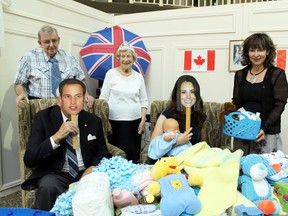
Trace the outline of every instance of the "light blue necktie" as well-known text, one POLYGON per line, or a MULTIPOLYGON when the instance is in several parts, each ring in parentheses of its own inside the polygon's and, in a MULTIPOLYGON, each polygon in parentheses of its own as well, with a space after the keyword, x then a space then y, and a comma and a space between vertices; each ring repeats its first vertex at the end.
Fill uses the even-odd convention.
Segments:
POLYGON ((68 160, 69 174, 73 177, 75 178, 78 174, 79 170, 77 157, 75 149, 73 149, 72 137, 71 132, 66 138, 67 145, 66 148, 66 152, 68 160))
POLYGON ((59 69, 58 62, 56 59, 52 58, 49 60, 52 64, 51 69, 51 80, 52 88, 52 92, 55 97, 57 96, 56 93, 56 91, 61 81, 61 74, 59 69))

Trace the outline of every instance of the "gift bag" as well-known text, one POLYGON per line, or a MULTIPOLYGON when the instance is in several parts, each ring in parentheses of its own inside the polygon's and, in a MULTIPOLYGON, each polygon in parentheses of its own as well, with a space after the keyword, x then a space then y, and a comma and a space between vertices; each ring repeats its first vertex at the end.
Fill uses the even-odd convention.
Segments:
POLYGON ((79 181, 77 190, 72 200, 72 207, 74 216, 104 216, 114 215, 114 208, 111 193, 110 187, 109 178, 107 174, 102 172, 93 172, 85 176, 79 181))

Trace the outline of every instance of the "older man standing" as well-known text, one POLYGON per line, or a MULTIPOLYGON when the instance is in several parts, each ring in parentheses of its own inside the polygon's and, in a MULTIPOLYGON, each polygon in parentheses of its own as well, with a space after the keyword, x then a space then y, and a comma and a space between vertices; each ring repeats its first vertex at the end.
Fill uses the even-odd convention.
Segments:
MULTIPOLYGON (((17 106, 20 100, 26 100, 28 103, 30 99, 47 98, 51 98, 56 97, 56 89, 61 81, 68 78, 75 78, 82 81, 87 86, 84 73, 75 57, 70 53, 59 48, 60 38, 56 29, 48 25, 43 25, 38 33, 38 44, 41 46, 26 53, 20 60, 17 71, 16 77, 14 82, 15 86, 15 91, 17 95, 16 100, 16 104, 17 106)), ((88 90, 85 95, 85 100, 90 108, 92 106, 94 98, 90 96, 88 90)))

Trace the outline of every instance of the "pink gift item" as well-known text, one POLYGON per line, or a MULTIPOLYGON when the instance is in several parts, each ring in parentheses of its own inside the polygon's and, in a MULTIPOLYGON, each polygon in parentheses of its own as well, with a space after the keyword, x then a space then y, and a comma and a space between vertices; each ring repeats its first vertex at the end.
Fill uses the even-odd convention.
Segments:
POLYGON ((132 205, 138 205, 139 203, 136 197, 131 192, 124 190, 122 190, 118 188, 117 188, 113 190, 112 195, 113 202, 114 204, 117 208, 121 208, 132 205))

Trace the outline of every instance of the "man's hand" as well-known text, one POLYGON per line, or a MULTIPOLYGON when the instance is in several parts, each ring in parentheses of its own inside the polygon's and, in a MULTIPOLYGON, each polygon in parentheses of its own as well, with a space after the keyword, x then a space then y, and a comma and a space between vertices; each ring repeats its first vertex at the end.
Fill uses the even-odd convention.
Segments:
POLYGON ((77 125, 74 122, 70 121, 66 121, 68 122, 63 122, 60 128, 59 129, 52 137, 55 143, 59 143, 60 141, 68 136, 68 134, 73 133, 71 134, 76 135, 78 134, 78 130, 79 130, 77 125))
POLYGON ((97 167, 95 166, 91 166, 87 168, 82 175, 81 179, 83 176, 84 178, 84 176, 89 174, 93 172, 93 168, 97 167))
POLYGON ((27 93, 23 85, 22 84, 18 84, 16 85, 15 83, 14 88, 15 92, 17 96, 16 97, 16 106, 18 106, 19 102, 19 101, 24 100, 26 100, 28 104, 29 102, 29 101, 27 93))
POLYGON ((18 95, 16 98, 16 106, 18 106, 19 102, 19 101, 24 100, 28 101, 26 102, 29 103, 29 100, 27 94, 23 94, 25 93, 18 95))
POLYGON ((85 95, 85 102, 87 102, 89 108, 92 108, 94 100, 94 98, 90 95, 87 93, 85 95))

